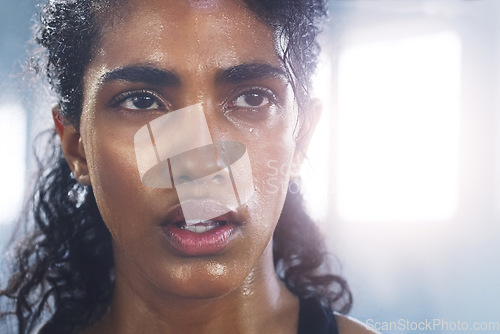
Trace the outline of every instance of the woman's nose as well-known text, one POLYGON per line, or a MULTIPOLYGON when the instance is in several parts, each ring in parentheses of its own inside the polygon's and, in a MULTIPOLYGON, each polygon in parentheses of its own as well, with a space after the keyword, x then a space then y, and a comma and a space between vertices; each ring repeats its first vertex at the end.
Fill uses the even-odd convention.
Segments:
POLYGON ((170 159, 171 168, 173 183, 176 188, 181 185, 188 186, 188 182, 195 193, 210 193, 217 190, 216 188, 224 187, 224 185, 231 184, 231 180, 229 170, 220 158, 218 154, 216 145, 212 144, 190 150, 175 156, 170 159))
POLYGON ((216 172, 221 169, 216 155, 216 151, 210 131, 217 132, 216 130, 210 129, 204 114, 203 105, 200 103, 195 105, 170 112, 152 121, 140 128, 135 135, 134 140, 135 150, 139 172, 144 184, 157 188, 173 188, 172 180, 178 185, 191 180, 195 180, 216 172))

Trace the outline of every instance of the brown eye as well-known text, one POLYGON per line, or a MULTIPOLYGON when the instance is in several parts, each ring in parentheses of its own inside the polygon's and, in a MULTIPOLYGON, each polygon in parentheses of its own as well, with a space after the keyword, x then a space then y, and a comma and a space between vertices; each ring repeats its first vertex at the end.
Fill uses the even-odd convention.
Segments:
POLYGON ((128 92, 119 96, 113 104, 118 107, 129 110, 157 110, 164 109, 164 106, 160 99, 153 94, 149 92, 128 92))
POLYGON ((241 95, 235 100, 234 104, 236 107, 249 108, 256 108, 265 106, 270 102, 268 98, 261 93, 257 92, 250 92, 241 95))
POLYGON ((280 108, 279 100, 273 91, 265 87, 260 86, 258 87, 249 87, 238 91, 226 106, 226 110, 225 111, 228 116, 234 120, 244 120, 252 122, 268 120, 274 116, 280 108))
POLYGON ((155 97, 149 95, 144 94, 130 97, 123 101, 121 105, 125 108, 134 110, 145 109, 157 109, 161 108, 155 97))
POLYGON ((148 96, 137 96, 133 98, 131 98, 131 101, 132 105, 138 109, 148 109, 154 107, 156 102, 155 101, 152 97, 148 96))

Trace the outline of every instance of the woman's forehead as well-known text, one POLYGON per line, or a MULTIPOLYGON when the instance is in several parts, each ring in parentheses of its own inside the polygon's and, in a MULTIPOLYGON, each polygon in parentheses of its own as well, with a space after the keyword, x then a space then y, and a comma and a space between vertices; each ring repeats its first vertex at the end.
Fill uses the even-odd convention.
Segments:
POLYGON ((166 68, 183 68, 192 72, 206 66, 214 66, 220 68, 228 68, 242 63, 262 62, 281 67, 275 36, 271 28, 240 2, 228 0, 190 1, 130 0, 126 5, 117 10, 115 18, 103 30, 94 61, 99 64, 103 62, 112 67, 125 66, 131 63, 163 63, 166 68))
POLYGON ((183 32, 190 33, 209 33, 216 29, 217 34, 227 35, 236 31, 259 34, 262 26, 268 31, 272 30, 249 8, 244 1, 233 0, 126 0, 114 2, 101 13, 100 20, 104 28, 102 32, 122 30, 132 30, 140 28, 138 32, 146 30, 151 36, 155 33, 161 33, 167 29, 174 29, 177 36, 183 32))

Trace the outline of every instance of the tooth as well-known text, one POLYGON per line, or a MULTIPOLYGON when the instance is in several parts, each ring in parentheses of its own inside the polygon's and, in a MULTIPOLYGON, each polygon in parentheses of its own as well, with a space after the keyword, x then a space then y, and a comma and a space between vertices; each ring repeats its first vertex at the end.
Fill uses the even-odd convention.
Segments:
POLYGON ((196 220, 186 221, 186 225, 181 227, 182 229, 187 230, 194 233, 200 233, 200 234, 211 230, 221 226, 221 222, 212 220, 202 221, 196 220))
POLYGON ((194 232, 195 226, 184 226, 183 229, 193 232, 194 232))
POLYGON ((190 220, 186 221, 186 225, 189 226, 198 224, 202 222, 202 220, 196 219, 192 220, 190 220))

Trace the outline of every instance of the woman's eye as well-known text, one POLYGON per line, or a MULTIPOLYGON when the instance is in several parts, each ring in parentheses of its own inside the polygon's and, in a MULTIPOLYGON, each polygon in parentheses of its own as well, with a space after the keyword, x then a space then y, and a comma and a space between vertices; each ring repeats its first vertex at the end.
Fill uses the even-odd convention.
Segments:
POLYGON ((280 108, 279 100, 272 90, 262 87, 258 87, 254 88, 251 88, 241 92, 227 104, 226 114, 233 119, 239 119, 253 122, 269 120, 276 115, 280 108))
POLYGON ((130 110, 155 110, 162 109, 163 105, 160 103, 158 98, 153 95, 149 93, 136 93, 128 96, 124 96, 118 104, 121 107, 130 110))
POLYGON ((235 101, 234 104, 235 107, 250 108, 256 108, 266 106, 270 102, 268 96, 267 98, 264 94, 257 92, 251 92, 240 95, 235 101))

